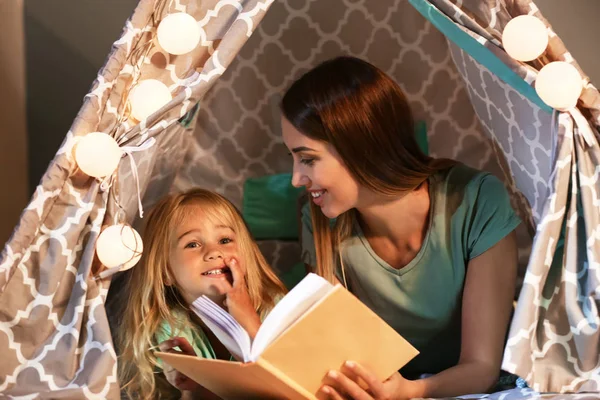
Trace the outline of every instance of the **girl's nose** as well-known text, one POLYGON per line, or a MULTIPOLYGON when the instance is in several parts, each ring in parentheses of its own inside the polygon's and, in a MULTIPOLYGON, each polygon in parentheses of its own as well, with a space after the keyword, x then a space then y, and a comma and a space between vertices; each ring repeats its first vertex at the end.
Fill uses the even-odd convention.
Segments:
POLYGON ((221 251, 215 248, 212 248, 208 250, 205 256, 205 259, 209 260, 213 260, 222 259, 223 257, 223 255, 221 251))

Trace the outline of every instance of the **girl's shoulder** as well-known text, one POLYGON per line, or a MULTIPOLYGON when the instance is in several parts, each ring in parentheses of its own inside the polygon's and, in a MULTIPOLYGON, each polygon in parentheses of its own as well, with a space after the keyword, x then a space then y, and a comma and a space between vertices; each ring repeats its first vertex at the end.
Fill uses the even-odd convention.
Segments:
POLYGON ((174 311, 172 320, 163 320, 155 334, 155 339, 157 344, 175 337, 181 337, 186 339, 192 346, 199 357, 214 359, 216 358, 209 340, 202 328, 191 321, 184 313, 180 312, 174 311))
POLYGON ((186 318, 179 312, 174 311, 171 319, 164 319, 161 321, 155 334, 155 338, 158 344, 174 337, 183 337, 192 343, 192 330, 186 322, 186 318))

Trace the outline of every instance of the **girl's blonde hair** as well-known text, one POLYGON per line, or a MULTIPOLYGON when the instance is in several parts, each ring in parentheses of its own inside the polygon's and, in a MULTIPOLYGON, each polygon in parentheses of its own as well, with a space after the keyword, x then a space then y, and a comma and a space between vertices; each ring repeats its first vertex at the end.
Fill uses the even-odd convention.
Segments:
MULTIPOLYGON (((335 149, 352 175, 358 183, 375 192, 392 197, 412 191, 437 172, 456 164, 453 160, 431 158, 422 151, 416 139, 414 120, 406 97, 397 83, 382 71, 368 62, 354 57, 342 56, 324 62, 306 73, 291 85, 280 102, 283 115, 298 131, 311 138, 331 144, 335 149)), ((330 229, 329 220, 311 201, 311 211, 317 260, 317 273, 333 282, 336 261, 341 263, 340 244, 351 231, 355 210, 350 210, 338 216, 334 229, 330 229)))
POLYGON ((142 399, 162 397, 156 387, 170 387, 160 370, 152 349, 158 345, 155 337, 165 320, 170 326, 174 337, 185 328, 197 329, 192 321, 195 316, 189 310, 176 286, 165 283, 176 281, 171 278, 168 263, 171 245, 176 228, 196 207, 201 207, 206 216, 226 225, 235 232, 239 251, 246 267, 246 279, 249 295, 259 315, 264 316, 274 305, 275 298, 284 294, 286 289, 267 263, 255 242, 252 238, 242 216, 232 203, 219 194, 204 189, 194 189, 183 193, 169 195, 158 202, 149 214, 143 236, 144 250, 140 264, 133 268, 128 284, 128 295, 123 316, 123 320, 118 332, 118 341, 121 352, 119 363, 119 377, 129 397, 142 399))

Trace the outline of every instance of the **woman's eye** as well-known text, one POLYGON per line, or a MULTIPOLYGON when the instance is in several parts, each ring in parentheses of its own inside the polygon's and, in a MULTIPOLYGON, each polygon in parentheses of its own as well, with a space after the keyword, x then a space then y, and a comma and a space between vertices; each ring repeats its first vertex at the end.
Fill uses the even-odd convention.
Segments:
POLYGON ((191 242, 187 244, 186 243, 185 248, 196 248, 200 247, 200 244, 197 242, 191 242))
POLYGON ((306 158, 301 158, 300 161, 301 163, 309 166, 313 164, 315 160, 316 159, 306 158))
POLYGON ((228 244, 234 241, 230 238, 224 238, 222 239, 221 239, 219 243, 222 244, 228 244))

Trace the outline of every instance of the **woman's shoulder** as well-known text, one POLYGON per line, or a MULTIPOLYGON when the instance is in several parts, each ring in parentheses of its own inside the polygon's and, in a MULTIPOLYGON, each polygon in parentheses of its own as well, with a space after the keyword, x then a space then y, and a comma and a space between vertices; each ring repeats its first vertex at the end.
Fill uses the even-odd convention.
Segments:
POLYGON ((490 177, 493 179, 497 179, 489 172, 477 169, 458 162, 456 164, 436 174, 437 180, 444 182, 449 186, 459 188, 461 187, 466 188, 469 186, 477 185, 490 177))
POLYGON ((503 182, 490 172, 479 170, 457 162, 456 165, 440 173, 436 174, 436 184, 437 199, 448 209, 456 211, 462 209, 478 209, 485 204, 489 209, 494 208, 505 208, 511 211, 510 204, 510 197, 507 188, 503 182))
POLYGON ((435 175, 435 180, 439 190, 445 196, 456 197, 464 199, 470 199, 482 196, 493 196, 499 194, 503 195, 507 193, 506 188, 503 182, 490 172, 473 168, 461 163, 457 164, 435 175))

